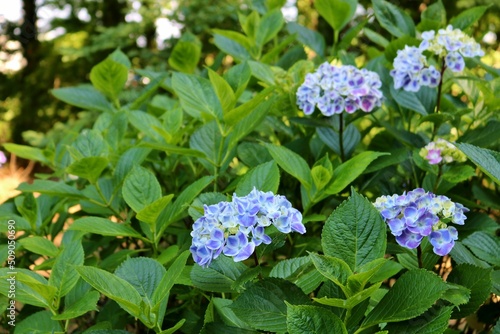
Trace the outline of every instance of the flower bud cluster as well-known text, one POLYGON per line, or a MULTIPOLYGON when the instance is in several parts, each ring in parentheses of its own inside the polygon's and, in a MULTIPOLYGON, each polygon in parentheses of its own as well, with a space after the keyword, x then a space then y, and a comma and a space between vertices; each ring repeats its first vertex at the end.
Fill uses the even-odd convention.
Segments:
POLYGON ((7 162, 7 158, 4 152, 0 151, 0 167, 7 162))
POLYGON ((459 203, 452 202, 448 197, 427 192, 423 189, 419 188, 402 195, 382 196, 376 199, 374 205, 381 214, 384 220, 388 225, 391 232, 396 238, 397 243, 402 246, 411 249, 418 247, 424 237, 428 237, 431 244, 432 244, 434 253, 441 256, 447 255, 450 252, 458 238, 458 233, 455 227, 446 225, 450 222, 459 225, 463 225, 466 217, 464 213, 470 211, 459 203))
POLYGON ((466 157, 464 153, 463 153, 453 145, 447 141, 440 138, 435 141, 431 142, 421 149, 419 153, 420 156, 425 159, 431 164, 439 164, 450 163, 454 161, 461 162, 466 161, 466 157))
POLYGON ((483 56, 484 52, 476 41, 459 29, 455 29, 449 24, 446 29, 440 29, 437 34, 433 31, 427 31, 422 33, 422 38, 423 40, 420 45, 420 49, 430 51, 440 57, 444 57, 446 66, 453 72, 460 72, 464 70, 465 64, 463 57, 468 57, 483 56))
POLYGON ((324 116, 330 116, 334 114, 339 114, 343 112, 352 113, 359 109, 365 112, 370 112, 376 107, 381 106, 383 96, 380 88, 382 84, 377 73, 363 69, 359 69, 350 65, 334 66, 326 62, 318 68, 316 72, 307 74, 304 82, 299 88, 297 92, 297 104, 302 111, 307 115, 313 114, 316 106, 324 116))
POLYGON ((293 231, 302 234, 306 232, 305 227, 302 223, 302 214, 296 209, 292 207, 290 202, 284 196, 275 195, 271 192, 263 192, 254 188, 247 196, 241 197, 234 195, 231 202, 221 202, 217 204, 204 206, 204 215, 194 222, 191 234, 193 240, 190 248, 194 261, 203 267, 208 267, 213 259, 217 258, 221 253, 227 256, 231 256, 237 262, 248 259, 259 244, 270 244, 272 240, 265 232, 265 227, 273 225, 282 233, 289 233, 293 231))
POLYGON ((436 87, 439 83, 441 79, 441 73, 432 65, 428 65, 427 60, 423 53, 429 51, 443 58, 445 66, 454 72, 460 72, 464 70, 465 66, 464 57, 484 56, 479 44, 472 37, 465 35, 460 29, 455 29, 450 25, 445 29, 440 29, 437 34, 433 31, 427 31, 422 33, 422 41, 418 47, 412 46, 407 46, 402 50, 398 50, 397 55, 393 63, 394 68, 390 73, 394 80, 394 87, 398 89, 402 88, 407 91, 418 92, 422 86, 436 87))

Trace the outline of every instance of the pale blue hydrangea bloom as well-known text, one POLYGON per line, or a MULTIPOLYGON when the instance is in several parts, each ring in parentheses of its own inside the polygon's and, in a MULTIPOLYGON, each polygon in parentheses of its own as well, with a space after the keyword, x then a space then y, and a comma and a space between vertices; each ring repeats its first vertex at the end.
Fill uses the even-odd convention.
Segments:
POLYGON ((391 232, 396 238, 397 243, 402 246, 408 248, 413 249, 419 246, 424 237, 428 237, 430 242, 433 246, 433 251, 438 255, 443 256, 448 254, 453 247, 458 237, 458 232, 454 227, 446 225, 449 222, 460 225, 464 224, 466 217, 464 213, 470 211, 461 204, 453 202, 446 196, 434 194, 419 188, 402 195, 382 196, 376 199, 374 206, 378 209, 391 232))
POLYGON ((307 115, 312 114, 317 107, 323 115, 328 116, 339 114, 343 112, 352 113, 360 109, 366 112, 370 112, 376 107, 381 106, 383 96, 380 90, 381 82, 377 73, 363 69, 359 69, 350 65, 334 66, 326 62, 318 67, 316 72, 307 74, 304 82, 299 88, 296 94, 298 107, 307 115))
POLYGON ((273 225, 282 233, 298 232, 303 235, 306 231, 302 222, 302 214, 296 209, 292 207, 290 202, 284 196, 275 195, 271 192, 263 192, 254 188, 247 196, 241 197, 234 195, 231 202, 220 202, 215 205, 204 205, 204 215, 195 221, 193 225, 191 251, 194 261, 203 267, 208 267, 213 259, 217 258, 221 254, 232 257, 237 262, 248 259, 259 244, 270 244, 272 240, 265 232, 265 227, 273 225))
POLYGON ((440 72, 433 66, 427 66, 427 61, 420 48, 415 47, 405 46, 405 48, 397 51, 397 55, 393 63, 394 69, 390 71, 390 73, 394 80, 394 87, 398 89, 402 88, 407 91, 411 91, 415 92, 419 91, 422 86, 437 87, 440 80, 440 72))

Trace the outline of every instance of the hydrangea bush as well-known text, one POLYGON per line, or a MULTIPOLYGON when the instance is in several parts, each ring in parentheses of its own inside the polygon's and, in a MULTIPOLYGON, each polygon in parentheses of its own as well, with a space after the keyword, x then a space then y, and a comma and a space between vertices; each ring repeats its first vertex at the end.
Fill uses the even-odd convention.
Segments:
POLYGON ((5 142, 0 164, 5 164, 9 155, 37 161, 46 173, 35 175, 33 182, 19 185, 20 194, 0 206, 1 233, 0 305, 5 311, 0 323, 15 333, 253 333, 445 333, 498 332, 500 272, 498 226, 500 195, 500 149, 497 91, 499 72, 489 61, 493 51, 480 44, 474 25, 489 8, 481 5, 449 18, 441 1, 426 5, 417 25, 403 9, 383 0, 364 1, 368 15, 355 15, 358 2, 314 0, 315 10, 333 30, 333 41, 296 22, 285 22, 278 1, 257 2, 241 10, 239 31, 212 29, 214 44, 220 52, 213 64, 205 67, 196 36, 188 34, 169 50, 168 68, 133 68, 127 54, 117 49, 90 71, 90 85, 53 89, 52 95, 79 110, 78 119, 56 127, 44 136, 39 148, 5 142), (128 81, 129 74, 147 79, 148 84, 128 81))

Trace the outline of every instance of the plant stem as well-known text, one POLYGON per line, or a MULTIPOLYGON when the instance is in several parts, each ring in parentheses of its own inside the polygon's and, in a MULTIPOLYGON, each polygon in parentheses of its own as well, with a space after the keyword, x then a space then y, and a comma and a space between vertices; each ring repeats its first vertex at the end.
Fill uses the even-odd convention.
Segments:
MULTIPOLYGON (((440 74, 440 81, 438 85, 438 90, 437 97, 436 108, 435 112, 438 113, 440 112, 441 98, 442 93, 443 79, 444 73, 446 69, 446 66, 444 58, 443 58, 442 62, 442 66, 440 74)), ((434 122, 433 127, 433 129, 431 138, 431 142, 435 137, 437 133, 438 127, 434 122)))
POLYGON ((438 173, 433 189, 432 193, 436 193, 437 190, 441 180, 442 174, 442 165, 440 164, 438 164, 438 173))
POLYGON ((417 252, 418 264, 419 268, 423 268, 422 255, 422 251, 421 246, 420 244, 417 248, 417 252))
POLYGON ((343 121, 344 123, 343 117, 343 113, 340 113, 339 116, 339 138, 340 154, 341 162, 344 162, 345 158, 344 148, 343 141, 343 136, 344 126, 343 121))

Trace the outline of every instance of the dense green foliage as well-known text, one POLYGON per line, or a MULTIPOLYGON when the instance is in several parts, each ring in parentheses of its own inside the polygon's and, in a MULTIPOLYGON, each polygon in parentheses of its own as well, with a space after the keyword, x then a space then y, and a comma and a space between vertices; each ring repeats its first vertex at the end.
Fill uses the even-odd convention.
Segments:
MULTIPOLYGON (((500 70, 483 62, 492 54, 487 48, 485 58, 466 58, 466 69, 458 73, 443 69, 440 57, 428 62, 443 70, 440 84, 414 92, 395 88, 391 70, 399 49, 420 43, 420 32, 442 29, 451 24, 473 37, 483 37, 476 21, 498 9, 480 5, 463 12, 438 0, 420 13, 381 0, 359 1, 370 10, 355 16, 357 0, 316 0, 312 10, 300 13, 299 22, 285 22, 281 11, 284 1, 255 1, 237 13, 228 1, 222 1, 226 22, 238 22, 238 31, 232 24, 221 24, 211 16, 214 4, 193 18, 203 21, 161 54, 135 53, 123 45, 103 46, 105 40, 123 28, 123 40, 130 40, 125 25, 111 27, 77 51, 91 55, 83 83, 52 89, 50 95, 59 101, 52 107, 78 111, 77 116, 41 134, 36 145, 3 144, 6 152, 39 163, 46 171, 35 175, 33 182, 19 185, 21 194, 1 205, 0 286, 0 310, 7 310, 1 324, 17 333, 123 333, 127 331, 166 333, 458 333, 470 331, 498 333, 500 274, 498 226, 500 195, 500 121, 497 114, 500 70), (307 233, 284 234, 273 225, 265 229, 273 242, 256 247, 254 256, 240 263, 222 254, 205 269, 192 260, 188 251, 193 241, 193 223, 208 212, 203 207, 250 194, 253 188, 284 195, 302 214, 307 233), (417 187, 446 196, 470 209, 464 225, 457 225, 458 238, 448 256, 437 256, 427 238, 415 249, 404 248, 394 237, 374 203, 379 196, 409 192, 417 187), (377 73, 382 83, 383 103, 368 113, 359 111, 326 117, 317 112, 307 116, 297 106, 297 90, 323 62, 357 66, 377 73), (467 159, 435 164, 420 153, 426 145, 441 137, 467 159), (306 27, 320 16, 319 30, 306 27), (17 301, 13 314, 9 309, 12 299, 17 301)), ((190 1, 180 9, 189 14, 202 1, 190 1)), ((74 75, 60 68, 60 76, 74 75)))

